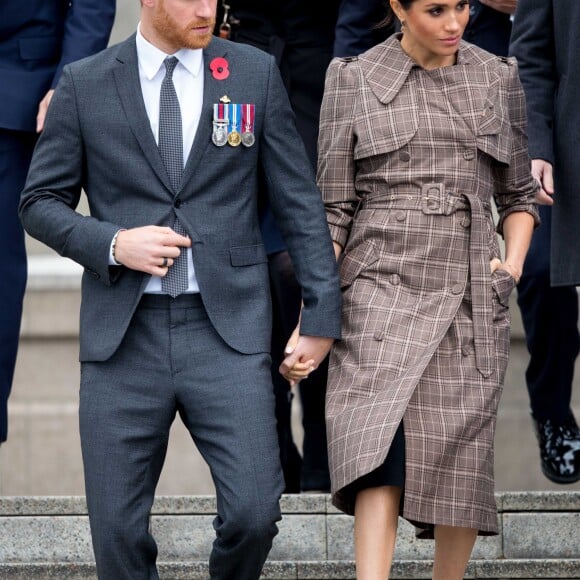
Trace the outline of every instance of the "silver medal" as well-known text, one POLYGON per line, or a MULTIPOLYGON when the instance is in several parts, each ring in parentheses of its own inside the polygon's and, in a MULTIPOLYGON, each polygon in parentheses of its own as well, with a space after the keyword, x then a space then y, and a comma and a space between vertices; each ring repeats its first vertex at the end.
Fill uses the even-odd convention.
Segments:
POLYGON ((212 141, 216 146, 220 147, 224 146, 227 142, 228 135, 227 134, 227 125, 220 123, 214 123, 213 131, 212 136, 212 141))
POLYGON ((253 146, 255 142, 255 138, 254 133, 249 131, 244 131, 246 132, 243 132, 241 137, 242 143, 244 146, 249 147, 253 146))

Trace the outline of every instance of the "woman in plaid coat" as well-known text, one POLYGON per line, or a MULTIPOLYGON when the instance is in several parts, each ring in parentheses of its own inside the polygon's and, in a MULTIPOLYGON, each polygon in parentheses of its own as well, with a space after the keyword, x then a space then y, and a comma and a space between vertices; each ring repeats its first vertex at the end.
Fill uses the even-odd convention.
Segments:
POLYGON ((357 58, 335 59, 329 68, 321 117, 319 145, 319 179, 337 255, 341 257, 341 280, 343 292, 343 340, 335 345, 331 356, 327 401, 327 428, 334 504, 355 517, 355 545, 358 579, 388 577, 399 512, 436 541, 434 579, 462 579, 477 534, 497 534, 493 473, 493 441, 497 410, 509 353, 509 296, 519 277, 537 215, 533 201, 537 186, 530 172, 525 131, 525 104, 514 59, 498 58, 460 39, 469 17, 468 0, 391 0, 391 8, 402 23, 402 32, 357 58), (500 257, 495 227, 507 243, 505 260, 500 257), (491 209, 493 196, 499 212, 499 223, 494 226, 491 209))

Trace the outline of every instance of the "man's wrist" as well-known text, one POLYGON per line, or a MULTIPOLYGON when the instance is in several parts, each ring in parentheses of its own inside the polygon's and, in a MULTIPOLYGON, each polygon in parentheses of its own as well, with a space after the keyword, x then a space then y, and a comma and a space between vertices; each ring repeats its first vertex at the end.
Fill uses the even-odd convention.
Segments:
POLYGON ((115 265, 120 266, 123 264, 122 263, 118 261, 116 254, 117 244, 119 233, 122 231, 126 231, 123 229, 119 229, 115 234, 112 240, 110 248, 110 262, 113 261, 111 262, 113 263, 109 265, 115 265))

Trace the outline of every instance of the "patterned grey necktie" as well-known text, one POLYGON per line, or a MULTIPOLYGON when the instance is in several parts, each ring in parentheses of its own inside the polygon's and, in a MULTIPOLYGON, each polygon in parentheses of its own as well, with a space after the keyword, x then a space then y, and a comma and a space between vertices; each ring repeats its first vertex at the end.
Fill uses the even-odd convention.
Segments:
MULTIPOLYGON (((158 148, 167 170, 174 193, 178 191, 181 182, 183 171, 183 154, 182 121, 179 103, 172 78, 173 72, 179 61, 176 57, 167 57, 164 61, 166 72, 160 92, 159 127, 158 148)), ((188 287, 188 275, 187 252, 185 248, 181 248, 180 256, 174 260, 174 264, 169 268, 166 276, 162 278, 162 291, 174 297, 186 291, 188 287)), ((179 235, 187 235, 177 216, 172 228, 179 235)))

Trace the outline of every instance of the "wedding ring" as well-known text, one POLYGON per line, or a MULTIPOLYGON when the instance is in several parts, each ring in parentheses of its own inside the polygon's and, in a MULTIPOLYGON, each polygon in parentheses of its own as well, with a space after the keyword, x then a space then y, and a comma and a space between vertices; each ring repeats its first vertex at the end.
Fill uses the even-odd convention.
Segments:
POLYGON ((169 258, 165 257, 163 258, 163 262, 161 266, 162 268, 166 268, 168 265, 168 259, 169 258))

